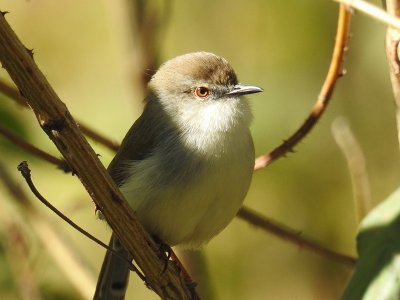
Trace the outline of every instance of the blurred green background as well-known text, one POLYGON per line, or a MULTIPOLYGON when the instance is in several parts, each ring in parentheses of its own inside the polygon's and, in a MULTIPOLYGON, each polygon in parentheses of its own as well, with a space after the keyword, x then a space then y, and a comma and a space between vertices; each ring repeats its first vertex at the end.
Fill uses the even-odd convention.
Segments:
MULTIPOLYGON (((355 236, 358 224, 355 215, 351 183, 346 163, 331 133, 331 124, 339 115, 347 118, 365 153, 371 186, 373 205, 379 203, 397 187, 400 176, 395 114, 384 48, 385 26, 356 13, 352 24, 350 46, 344 65, 347 73, 339 82, 328 110, 311 134, 287 157, 256 173, 245 204, 310 236, 332 249, 343 253, 355 255, 355 236)), ((261 155, 276 146, 297 129, 306 117, 316 99, 330 62, 339 6, 331 1, 306 0, 288 1, 210 1, 177 1, 170 2, 168 19, 162 27, 158 49, 160 62, 187 52, 203 50, 213 52, 226 58, 235 69, 241 82, 264 87, 264 93, 250 97, 255 117, 252 128, 257 155, 261 155)), ((141 112, 143 93, 135 75, 141 70, 138 34, 133 31, 129 1, 56 1, 46 0, 22 1, 0 0, 0 10, 11 12, 5 17, 27 48, 34 48, 35 60, 73 116, 118 142, 141 112)), ((203 248, 215 299, 338 299, 351 273, 351 269, 310 253, 235 219, 228 228, 203 248)), ((0 160, 20 185, 26 187, 15 168, 21 160, 28 160, 33 171, 33 177, 43 195, 80 225, 104 241, 108 241, 110 230, 104 223, 96 219, 93 206, 77 178, 68 175, 14 147, 0 138, 0 160)), ((22 226, 28 249, 30 267, 45 299, 76 299, 80 297, 27 225, 22 226)), ((0 123, 13 129, 41 148, 58 156, 56 149, 39 127, 33 114, 0 95, 0 123)), ((72 245, 88 263, 88 269, 96 277, 105 251, 63 223, 48 210, 37 204, 39 210, 49 218, 56 229, 69 238, 72 245)), ((15 284, 5 241, 0 243, 0 299, 22 299, 15 284)), ((158 299, 133 274, 127 299, 158 299)), ((1 187, 0 209, 13 220, 19 220, 17 210, 10 208, 13 201, 1 187)), ((108 164, 114 153, 92 142, 104 165, 108 164)), ((155 11, 168 11, 163 1, 154 1, 155 11)), ((0 221, 0 238, 4 237, 5 223, 0 221)), ((0 69, 0 78, 9 80, 5 70, 0 69)))

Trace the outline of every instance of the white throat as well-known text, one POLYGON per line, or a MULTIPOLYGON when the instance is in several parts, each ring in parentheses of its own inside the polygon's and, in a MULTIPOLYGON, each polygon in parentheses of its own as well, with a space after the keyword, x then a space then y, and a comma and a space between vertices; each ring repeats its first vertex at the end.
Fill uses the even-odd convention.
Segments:
POLYGON ((175 114, 173 119, 176 123, 178 128, 185 128, 180 137, 185 146, 195 151, 198 151, 207 156, 219 156, 225 153, 227 149, 231 150, 237 148, 239 143, 247 141, 249 133, 249 126, 252 120, 252 114, 249 105, 246 100, 235 97, 216 100, 193 102, 186 103, 180 108, 180 112, 175 114))

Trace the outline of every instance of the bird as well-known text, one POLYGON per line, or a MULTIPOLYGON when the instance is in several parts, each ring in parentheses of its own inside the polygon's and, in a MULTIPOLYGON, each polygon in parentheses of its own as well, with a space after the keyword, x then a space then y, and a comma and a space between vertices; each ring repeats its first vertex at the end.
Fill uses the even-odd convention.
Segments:
MULTIPOLYGON (((236 215, 242 204, 250 186, 255 162, 255 153, 250 127, 253 117, 250 105, 245 95, 262 92, 262 88, 256 86, 240 84, 235 72, 226 59, 209 52, 194 52, 178 56, 163 63, 148 83, 145 105, 142 114, 134 123, 124 138, 118 151, 108 167, 108 171, 134 211, 138 220, 151 235, 166 244, 173 246, 177 245, 188 248, 198 248, 205 244, 224 229, 236 215)), ((125 261, 108 251, 102 265, 94 299, 124 299, 129 270, 125 261)), ((109 245, 125 257, 130 256, 113 233, 109 245)))

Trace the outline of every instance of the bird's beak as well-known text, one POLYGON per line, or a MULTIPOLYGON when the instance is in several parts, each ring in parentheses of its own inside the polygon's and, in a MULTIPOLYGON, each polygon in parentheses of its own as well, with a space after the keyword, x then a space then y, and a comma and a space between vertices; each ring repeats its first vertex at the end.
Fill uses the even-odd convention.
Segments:
POLYGON ((237 96, 243 95, 257 93, 262 92, 263 90, 262 88, 255 86, 249 86, 238 84, 237 84, 228 92, 224 95, 239 95, 237 96))

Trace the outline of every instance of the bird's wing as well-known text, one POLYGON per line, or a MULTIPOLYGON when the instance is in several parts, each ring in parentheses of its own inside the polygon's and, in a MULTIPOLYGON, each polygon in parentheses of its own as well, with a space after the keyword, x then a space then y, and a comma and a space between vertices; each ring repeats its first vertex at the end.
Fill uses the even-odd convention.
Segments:
POLYGON ((149 106, 147 104, 141 116, 137 119, 128 132, 122 142, 120 148, 108 167, 108 171, 111 176, 118 186, 120 186, 126 177, 126 162, 142 160, 149 156, 153 151, 153 150, 156 145, 155 138, 157 135, 156 123, 151 120, 151 115, 149 106))

